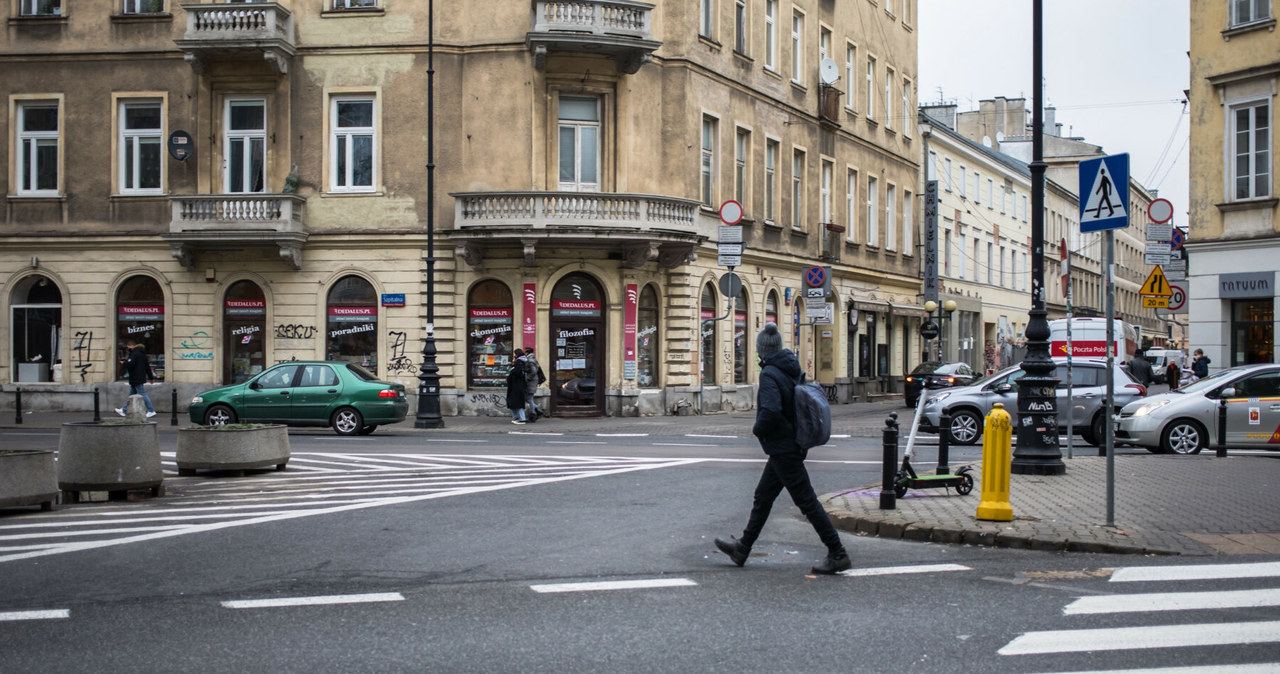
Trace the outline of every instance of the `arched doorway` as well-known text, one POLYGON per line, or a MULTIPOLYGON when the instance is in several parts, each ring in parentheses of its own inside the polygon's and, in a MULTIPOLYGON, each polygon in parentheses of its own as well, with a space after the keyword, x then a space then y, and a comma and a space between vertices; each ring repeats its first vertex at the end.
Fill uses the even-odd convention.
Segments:
POLYGON ((117 312, 115 353, 117 362, 127 358, 125 344, 131 339, 142 345, 158 381, 164 381, 166 376, 166 356, 164 294, 158 282, 151 277, 139 275, 128 278, 117 291, 117 312))
POLYGON ((223 338, 223 385, 242 383, 265 368, 265 344, 266 302, 262 289, 253 281, 243 280, 230 285, 226 293, 224 303, 223 338))
POLYGON ((514 344, 512 295, 509 288, 502 282, 490 279, 481 281, 471 288, 468 298, 467 348, 468 358, 467 382, 469 388, 502 388, 506 386, 506 377, 512 366, 514 344))
MULTIPOLYGON (((12 292, 10 299, 11 311, 11 375, 16 382, 52 382, 53 364, 60 363, 62 334, 62 299, 60 290, 52 280, 42 275, 33 275, 19 281, 12 292)), ((77 346, 72 365, 83 375, 90 367, 89 355, 91 348, 92 332, 76 336, 85 342, 82 346, 77 346)))
POLYGON ((353 275, 341 277, 331 288, 327 296, 326 355, 327 360, 355 363, 376 374, 378 370, 377 342, 378 338, 378 299, 374 288, 366 279, 353 275))
POLYGON ((550 326, 552 343, 550 370, 551 409, 553 414, 571 416, 598 416, 604 413, 604 388, 597 383, 605 381, 604 359, 606 343, 603 293, 598 283, 587 274, 576 272, 563 277, 552 290, 550 326))

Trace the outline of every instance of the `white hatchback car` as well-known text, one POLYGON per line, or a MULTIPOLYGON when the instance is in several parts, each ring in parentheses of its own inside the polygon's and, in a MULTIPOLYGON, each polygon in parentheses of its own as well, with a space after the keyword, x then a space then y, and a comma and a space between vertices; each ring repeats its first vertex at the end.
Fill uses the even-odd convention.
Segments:
POLYGON ((1154 453, 1197 454, 1204 448, 1218 446, 1220 409, 1225 403, 1227 447, 1258 447, 1280 449, 1280 364, 1260 364, 1226 369, 1176 390, 1142 399, 1124 406, 1117 424, 1115 440, 1144 447, 1154 453))

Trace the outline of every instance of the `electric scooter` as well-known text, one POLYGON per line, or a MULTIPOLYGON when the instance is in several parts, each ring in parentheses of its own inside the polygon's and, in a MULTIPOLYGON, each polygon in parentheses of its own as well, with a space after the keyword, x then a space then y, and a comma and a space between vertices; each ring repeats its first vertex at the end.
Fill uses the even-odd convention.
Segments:
MULTIPOLYGON (((954 488, 959 495, 968 495, 973 489, 974 483, 971 466, 963 466, 953 474, 948 471, 932 475, 917 475, 910 462, 913 455, 913 448, 920 421, 928 395, 928 389, 924 389, 919 397, 916 413, 913 419, 901 468, 895 475, 894 490, 896 497, 901 498, 911 489, 946 488, 954 488)), ((944 423, 939 430, 939 442, 940 470, 944 468, 945 456, 949 442, 949 428, 944 423)), ((896 419, 897 413, 890 413, 896 419)))

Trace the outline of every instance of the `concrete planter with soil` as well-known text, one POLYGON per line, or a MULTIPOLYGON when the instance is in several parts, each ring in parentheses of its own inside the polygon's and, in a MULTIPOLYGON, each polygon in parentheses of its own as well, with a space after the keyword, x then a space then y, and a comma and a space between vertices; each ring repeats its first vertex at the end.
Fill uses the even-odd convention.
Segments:
POLYGON ((51 510, 59 496, 57 465, 54 452, 50 450, 0 450, 0 506, 27 505, 39 504, 43 510, 51 510))
POLYGON ((199 470, 240 471, 273 467, 277 470, 284 470, 290 457, 290 444, 286 425, 245 424, 202 427, 196 426, 179 429, 176 457, 179 476, 193 475, 199 470))
POLYGON ((59 441, 58 462, 58 485, 63 491, 75 493, 101 491, 109 492, 112 498, 124 498, 130 490, 148 489, 154 497, 163 495, 163 475, 156 422, 107 421, 103 422, 71 422, 62 424, 59 441))

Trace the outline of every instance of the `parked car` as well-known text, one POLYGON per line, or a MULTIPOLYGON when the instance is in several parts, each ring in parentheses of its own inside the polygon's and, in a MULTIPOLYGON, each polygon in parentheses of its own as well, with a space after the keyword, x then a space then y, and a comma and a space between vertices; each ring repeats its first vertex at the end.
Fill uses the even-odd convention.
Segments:
MULTIPOLYGON (((957 387, 930 394, 926 400, 920 428, 927 432, 939 432, 940 417, 944 410, 951 415, 950 434, 952 442, 965 445, 975 444, 982 435, 985 418, 998 401, 1011 416, 1016 434, 1018 381, 1025 374, 1019 365, 1001 371, 964 387, 957 387)), ((1076 432, 1087 442, 1096 446, 1105 442, 1106 424, 1111 422, 1111 416, 1105 408, 1106 394, 1106 358, 1077 358, 1072 359, 1072 388, 1067 387, 1067 358, 1053 358, 1055 366, 1054 376, 1058 377, 1057 398, 1057 425, 1060 433, 1066 433, 1069 412, 1076 432), (1072 396, 1070 404, 1066 401, 1070 389, 1072 396)), ((1114 412, 1131 402, 1145 396, 1146 388, 1133 380, 1116 361, 1113 367, 1114 377, 1114 412)))
POLYGON ((916 406, 921 390, 925 388, 939 388, 968 385, 980 376, 966 363, 961 362, 947 363, 936 361, 928 361, 920 364, 904 379, 904 397, 905 405, 912 408, 916 406))
POLYGON ((1141 446, 1154 453, 1197 454, 1204 448, 1219 446, 1219 407, 1226 401, 1226 439, 1228 447, 1262 447, 1280 450, 1280 364, 1260 364, 1225 369, 1173 391, 1130 403, 1122 409, 1117 424, 1116 439, 1141 446))
POLYGON ((203 392, 193 398, 189 410, 189 417, 194 424, 221 425, 231 423, 275 423, 299 426, 331 426, 339 435, 370 434, 380 425, 402 422, 406 418, 408 404, 403 384, 381 381, 358 364, 337 361, 293 361, 272 366, 243 383, 203 392))

